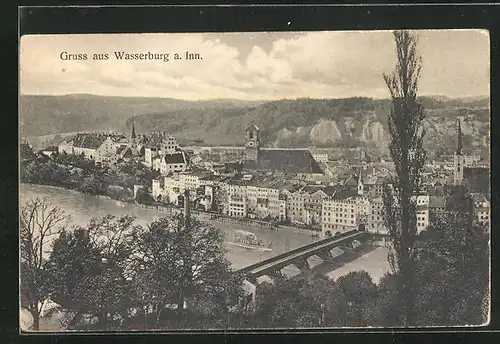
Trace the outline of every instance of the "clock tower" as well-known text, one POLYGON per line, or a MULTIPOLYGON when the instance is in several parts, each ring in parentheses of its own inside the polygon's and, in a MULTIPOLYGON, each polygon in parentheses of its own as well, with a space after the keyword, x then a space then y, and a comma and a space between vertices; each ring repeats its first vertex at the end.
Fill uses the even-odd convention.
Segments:
POLYGON ((247 160, 257 160, 260 146, 259 129, 256 125, 252 124, 245 129, 245 151, 247 160))

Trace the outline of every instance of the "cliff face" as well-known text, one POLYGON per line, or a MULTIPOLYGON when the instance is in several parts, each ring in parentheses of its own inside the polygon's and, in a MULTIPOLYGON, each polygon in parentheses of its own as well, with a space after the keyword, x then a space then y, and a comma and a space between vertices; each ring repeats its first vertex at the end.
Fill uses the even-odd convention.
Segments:
MULTIPOLYGON (((366 114, 366 116, 360 116, 356 118, 348 117, 338 120, 319 119, 312 127, 307 138, 294 137, 299 141, 309 141, 311 145, 321 147, 333 147, 346 144, 352 146, 358 145, 381 150, 387 152, 390 138, 386 122, 379 119, 374 114, 366 114)), ((450 153, 454 150, 456 143, 457 121, 460 117, 465 147, 471 151, 488 151, 490 144, 490 133, 489 118, 481 114, 476 113, 458 114, 454 116, 445 115, 438 111, 430 111, 423 123, 426 133, 424 143, 426 149, 432 152, 440 148, 444 152, 450 153)), ((298 135, 292 128, 286 128, 279 131, 273 145, 282 146, 288 145, 291 134, 298 135)))

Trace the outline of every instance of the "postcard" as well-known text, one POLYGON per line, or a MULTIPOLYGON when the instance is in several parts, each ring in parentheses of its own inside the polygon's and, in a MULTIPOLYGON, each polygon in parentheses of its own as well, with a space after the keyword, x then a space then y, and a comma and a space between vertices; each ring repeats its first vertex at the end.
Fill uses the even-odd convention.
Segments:
POLYGON ((487 30, 391 30, 385 31, 349 31, 22 35, 20 42, 19 164, 20 328, 23 333, 42 332, 160 331, 397 328, 488 325, 490 317, 490 239, 491 217, 490 160, 490 38, 487 30))

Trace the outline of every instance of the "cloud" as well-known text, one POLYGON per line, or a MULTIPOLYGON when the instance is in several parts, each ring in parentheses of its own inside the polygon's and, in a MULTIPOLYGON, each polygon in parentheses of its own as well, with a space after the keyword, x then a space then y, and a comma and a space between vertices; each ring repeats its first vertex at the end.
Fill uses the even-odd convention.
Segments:
MULTIPOLYGON (((195 100, 216 98, 269 99, 306 97, 317 98, 331 98, 355 96, 388 97, 382 74, 391 71, 395 62, 394 44, 391 31, 377 32, 328 32, 235 34, 213 33, 163 34, 77 35, 51 35, 23 36, 21 40, 20 66, 21 94, 52 94, 85 93, 131 96, 154 96, 195 100), (116 61, 113 51, 136 53, 169 53, 170 61, 116 61), (88 60, 61 61, 60 52, 87 54, 88 60), (173 60, 173 54, 177 53, 184 59, 186 52, 200 54, 201 60, 173 60), (109 54, 107 61, 92 61, 93 53, 109 54)), ((419 47, 424 63, 420 87, 422 94, 442 94, 452 96, 483 95, 489 93, 489 37, 478 30, 461 31, 441 30, 437 31, 419 31, 419 47)))

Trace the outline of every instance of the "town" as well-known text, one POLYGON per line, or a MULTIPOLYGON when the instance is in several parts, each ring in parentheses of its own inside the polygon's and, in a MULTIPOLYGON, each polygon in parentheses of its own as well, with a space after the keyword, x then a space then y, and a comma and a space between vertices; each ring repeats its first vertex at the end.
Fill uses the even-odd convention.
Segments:
MULTIPOLYGON (((166 133, 137 134, 133 124, 129 136, 113 133, 80 133, 56 146, 43 149, 40 153, 50 157, 54 154, 80 155, 97 165, 115 168, 121 164, 130 163, 140 164, 159 174, 149 185, 136 185, 135 194, 139 188, 145 188, 156 203, 184 208, 184 196, 189 195, 190 204, 193 209, 242 220, 246 219, 274 225, 283 224, 312 230, 322 237, 327 237, 358 229, 383 236, 387 234, 383 219, 383 195, 384 185, 390 185, 391 162, 365 162, 363 150, 359 150, 351 161, 331 161, 327 152, 319 150, 262 148, 258 127, 252 123, 243 134, 245 138, 245 147, 180 147, 175 137, 166 133), (342 173, 331 172, 341 169, 342 173)), ((426 231, 432 215, 453 208, 453 203, 446 199, 449 186, 465 185, 472 196, 476 207, 478 220, 490 227, 491 209, 489 194, 489 166, 481 161, 480 157, 467 154, 463 151, 461 125, 457 120, 457 145, 455 155, 447 161, 433 161, 426 164, 422 179, 422 190, 415 196, 417 207, 417 232, 426 231)))

